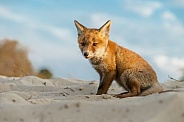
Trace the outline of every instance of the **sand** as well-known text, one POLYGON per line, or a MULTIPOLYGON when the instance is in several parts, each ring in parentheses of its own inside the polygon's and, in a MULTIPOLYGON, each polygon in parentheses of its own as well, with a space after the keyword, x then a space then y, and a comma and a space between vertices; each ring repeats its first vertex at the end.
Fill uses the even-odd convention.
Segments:
MULTIPOLYGON (((74 79, 66 79, 62 78, 56 79, 41 79, 37 77, 32 76, 28 76, 19 78, 8 78, 0 75, 0 122, 184 122, 184 82, 180 82, 172 81, 161 84, 165 90, 169 90, 173 89, 175 91, 166 92, 158 94, 154 94, 142 97, 133 97, 121 99, 113 97, 110 95, 95 95, 97 90, 98 85, 98 81, 85 81, 74 79)), ((113 83, 108 92, 110 94, 122 93, 124 90, 115 83, 113 83)))

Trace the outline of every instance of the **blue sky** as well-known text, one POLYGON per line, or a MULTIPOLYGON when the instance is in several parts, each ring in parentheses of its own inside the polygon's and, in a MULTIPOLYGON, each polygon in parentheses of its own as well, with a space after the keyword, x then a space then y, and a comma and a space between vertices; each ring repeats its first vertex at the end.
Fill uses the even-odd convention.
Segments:
POLYGON ((36 71, 37 70, 43 67, 49 68, 53 73, 55 77, 76 78, 87 80, 98 80, 98 75, 90 65, 87 60, 83 58, 77 44, 77 32, 73 21, 77 20, 88 27, 99 28, 108 20, 112 20, 111 32, 110 39, 125 47, 130 49, 136 52, 146 59, 153 67, 157 73, 159 81, 163 82, 168 80, 168 75, 177 79, 181 76, 180 68, 184 67, 184 20, 184 0, 108 0, 54 0, 0 0, 0 38, 1 40, 6 38, 18 40, 21 44, 25 45, 29 51, 29 57, 36 71))

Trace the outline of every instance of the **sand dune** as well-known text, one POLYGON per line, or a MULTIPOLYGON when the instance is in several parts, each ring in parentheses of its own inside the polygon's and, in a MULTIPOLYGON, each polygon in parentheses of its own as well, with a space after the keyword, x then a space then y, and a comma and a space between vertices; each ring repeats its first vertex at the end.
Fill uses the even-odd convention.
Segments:
MULTIPOLYGON (((98 85, 98 81, 85 81, 74 79, 49 79, 51 80, 42 79, 32 76, 28 76, 20 78, 8 78, 0 75, 0 122, 184 122, 184 82, 180 82, 172 81, 162 84, 165 90, 175 90, 158 94, 153 94, 148 96, 142 97, 134 97, 122 99, 116 98, 109 95, 95 95, 98 85)), ((110 94, 114 94, 123 92, 123 89, 115 83, 113 83, 108 92, 110 94)))

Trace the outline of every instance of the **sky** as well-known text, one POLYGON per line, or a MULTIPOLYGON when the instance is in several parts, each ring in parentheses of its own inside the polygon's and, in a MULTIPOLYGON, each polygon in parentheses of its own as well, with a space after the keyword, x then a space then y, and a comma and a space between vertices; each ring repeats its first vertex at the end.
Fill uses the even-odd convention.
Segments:
POLYGON ((181 69, 184 68, 184 0, 113 0, 109 1, 105 0, 0 0, 0 40, 7 39, 17 40, 28 49, 29 54, 29 58, 31 61, 35 70, 36 71, 42 68, 48 68, 54 75, 54 77, 65 78, 76 78, 84 80, 98 80, 99 76, 90 64, 88 60, 83 57, 78 47, 77 38, 77 31, 73 20, 77 20, 88 28, 100 28, 107 20, 112 20, 112 24, 110 32, 110 39, 122 46, 130 49, 138 53, 150 63, 157 73, 159 81, 162 82, 169 80, 168 76, 178 79, 180 78, 182 74, 181 69))

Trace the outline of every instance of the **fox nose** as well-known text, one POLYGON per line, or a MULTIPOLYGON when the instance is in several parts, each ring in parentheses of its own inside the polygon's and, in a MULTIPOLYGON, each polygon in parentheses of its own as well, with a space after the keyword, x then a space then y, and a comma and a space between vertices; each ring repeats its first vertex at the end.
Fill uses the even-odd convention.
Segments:
POLYGON ((84 55, 86 57, 90 54, 88 52, 84 52, 83 56, 84 55))

